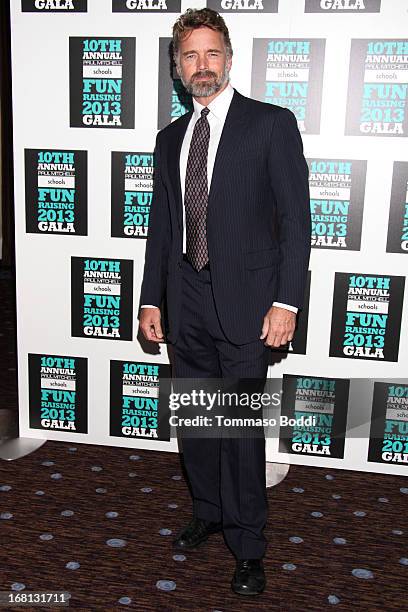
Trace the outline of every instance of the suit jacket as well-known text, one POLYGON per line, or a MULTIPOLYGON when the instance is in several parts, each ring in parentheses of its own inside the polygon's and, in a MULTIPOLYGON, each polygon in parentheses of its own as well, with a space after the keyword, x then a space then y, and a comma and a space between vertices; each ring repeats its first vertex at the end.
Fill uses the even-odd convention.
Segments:
MULTIPOLYGON (((207 239, 214 298, 221 326, 228 340, 237 345, 259 339, 265 314, 274 300, 302 308, 310 253, 311 225, 307 163, 303 154, 303 145, 294 114, 288 109, 247 98, 235 90, 224 125, 215 160, 208 200, 207 219, 207 239)), ((182 271, 182 202, 179 161, 182 143, 192 112, 189 112, 164 128, 157 135, 155 151, 155 173, 142 285, 139 304, 161 304, 165 296, 168 319, 164 328, 169 342, 176 342, 180 323, 182 271)))

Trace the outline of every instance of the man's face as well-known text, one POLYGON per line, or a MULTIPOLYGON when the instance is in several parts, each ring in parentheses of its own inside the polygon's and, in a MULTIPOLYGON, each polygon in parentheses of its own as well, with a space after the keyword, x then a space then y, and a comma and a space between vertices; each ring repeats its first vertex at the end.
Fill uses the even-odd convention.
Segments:
POLYGON ((209 97, 217 93, 228 82, 232 59, 227 57, 223 34, 203 26, 189 32, 180 42, 177 66, 177 71, 186 90, 195 97, 209 97))

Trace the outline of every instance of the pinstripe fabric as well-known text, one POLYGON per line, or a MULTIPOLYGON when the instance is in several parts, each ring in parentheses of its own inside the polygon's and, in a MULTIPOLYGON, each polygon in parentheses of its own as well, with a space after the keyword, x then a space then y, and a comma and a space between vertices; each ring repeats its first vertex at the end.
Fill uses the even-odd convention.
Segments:
MULTIPOLYGON (((222 522, 225 540, 237 559, 263 558, 267 542, 262 532, 267 519, 267 506, 265 472, 265 438, 259 436, 260 428, 256 428, 259 437, 251 437, 249 430, 243 437, 228 437, 228 431, 216 438, 183 436, 181 431, 184 463, 188 476, 193 499, 194 516, 210 521, 222 522)), ((262 393, 265 383, 268 365, 268 350, 260 340, 240 346, 232 345, 224 336, 216 311, 212 290, 210 270, 195 271, 187 261, 182 262, 182 304, 180 333, 174 346, 173 383, 175 392, 188 392, 191 379, 195 379, 193 388, 200 384, 200 379, 228 379, 228 383, 234 380, 253 379, 241 383, 240 389, 243 393, 247 388, 254 392, 262 393)), ((190 416, 188 407, 183 411, 179 411, 181 416, 190 416)), ((253 413, 244 416, 261 416, 253 413)), ((219 380, 213 381, 218 388, 219 380)), ((234 407, 232 414, 237 413, 234 407)))
MULTIPOLYGON (((295 117, 289 110, 246 98, 235 91, 227 114, 214 165, 207 207, 207 241, 210 269, 197 272, 182 257, 182 205, 179 160, 182 143, 191 112, 159 132, 156 143, 156 168, 143 279, 139 304, 159 304, 166 293, 168 318, 166 332, 168 341, 173 344, 175 385, 182 384, 184 378, 252 377, 262 389, 267 370, 268 350, 259 338, 264 316, 274 300, 302 308, 310 252, 311 228, 307 166, 295 117)), ((218 438, 183 438, 184 460, 192 489, 194 510, 197 516, 210 520, 222 520, 225 537, 236 558, 259 558, 264 555, 266 543, 262 532, 267 516, 265 481, 265 439, 257 437, 226 437, 218 438)))
MULTIPOLYGON (((303 153, 302 141, 293 113, 287 109, 249 99, 235 91, 227 116, 217 152, 208 199, 207 218, 207 240, 214 296, 222 328, 229 342, 243 344, 259 339, 264 316, 274 300, 302 308, 310 253, 311 227, 307 165, 303 153)), ((165 294, 167 298, 168 322, 166 329, 168 342, 175 342, 180 328, 182 236, 182 207, 179 171, 179 156, 183 138, 192 113, 188 113, 159 132, 156 143, 156 170, 145 259, 145 266, 139 304, 160 304, 165 294)))

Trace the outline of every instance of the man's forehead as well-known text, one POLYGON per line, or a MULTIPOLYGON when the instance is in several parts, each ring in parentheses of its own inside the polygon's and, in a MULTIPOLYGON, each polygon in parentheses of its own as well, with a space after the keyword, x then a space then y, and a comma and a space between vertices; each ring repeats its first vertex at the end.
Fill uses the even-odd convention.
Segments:
POLYGON ((223 37, 221 32, 212 29, 206 26, 200 26, 199 28, 188 30, 185 34, 180 40, 180 46, 186 47, 187 46, 196 46, 198 45, 202 47, 218 47, 222 48, 223 44, 223 37))

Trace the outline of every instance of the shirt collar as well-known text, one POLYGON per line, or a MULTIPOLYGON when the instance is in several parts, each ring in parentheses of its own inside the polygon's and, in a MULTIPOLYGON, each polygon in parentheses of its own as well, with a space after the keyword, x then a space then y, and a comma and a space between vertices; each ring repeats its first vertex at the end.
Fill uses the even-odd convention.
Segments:
MULTIPOLYGON (((208 106, 211 113, 218 119, 225 121, 234 92, 234 89, 229 81, 227 87, 218 95, 214 99, 208 106)), ((200 117, 201 111, 205 106, 196 101, 196 100, 193 96, 194 114, 196 120, 200 117)))

